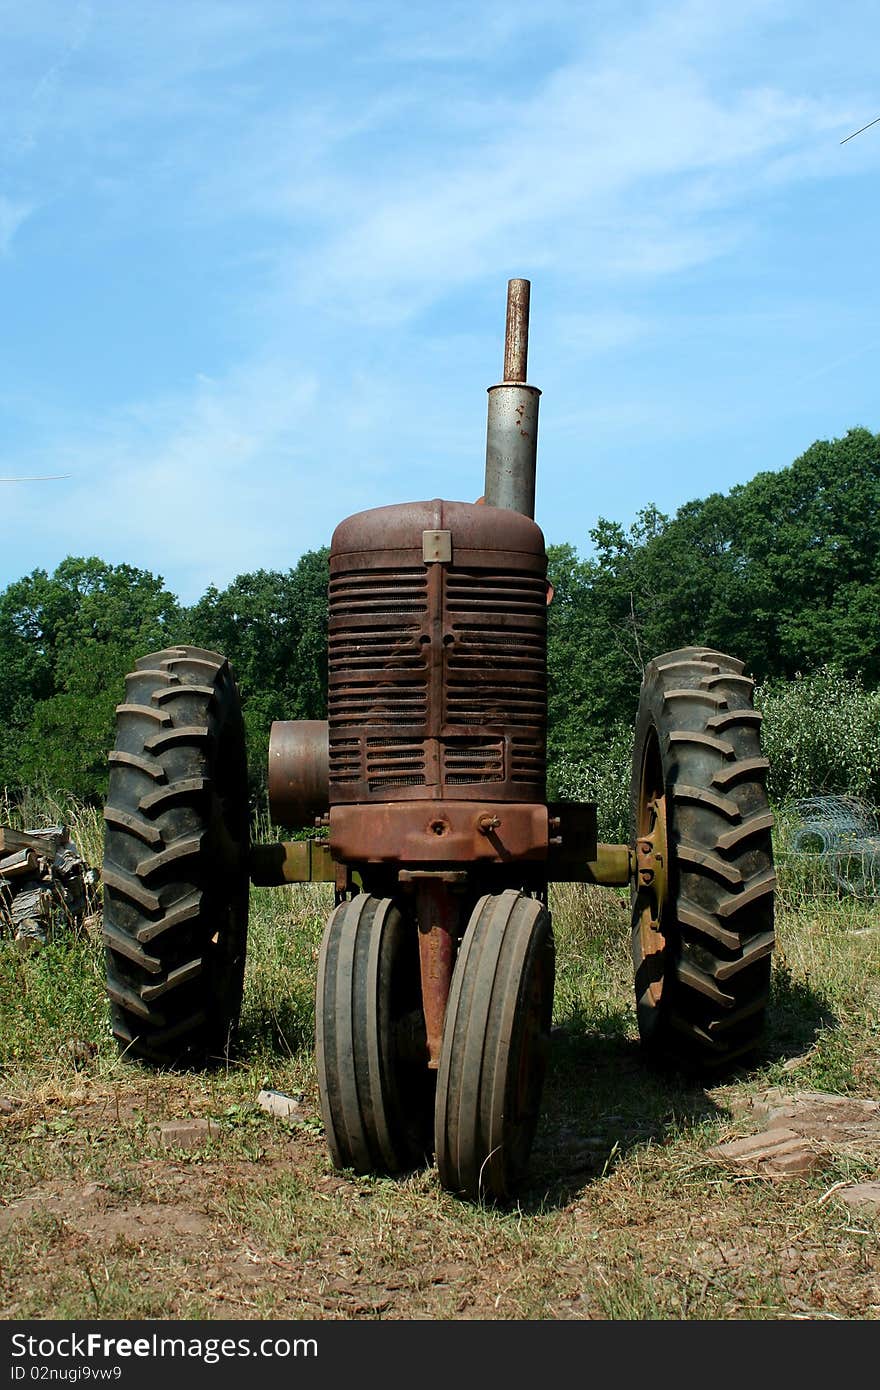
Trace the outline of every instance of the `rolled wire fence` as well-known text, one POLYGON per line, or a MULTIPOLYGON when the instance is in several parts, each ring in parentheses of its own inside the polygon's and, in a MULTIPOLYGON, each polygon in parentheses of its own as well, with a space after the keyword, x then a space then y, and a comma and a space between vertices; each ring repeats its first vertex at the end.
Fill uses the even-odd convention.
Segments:
POLYGON ((880 828, 877 809, 861 798, 841 795, 825 795, 790 801, 775 809, 774 847, 778 880, 778 899, 783 905, 795 909, 818 899, 852 910, 854 919, 863 920, 866 907, 880 906, 880 828))

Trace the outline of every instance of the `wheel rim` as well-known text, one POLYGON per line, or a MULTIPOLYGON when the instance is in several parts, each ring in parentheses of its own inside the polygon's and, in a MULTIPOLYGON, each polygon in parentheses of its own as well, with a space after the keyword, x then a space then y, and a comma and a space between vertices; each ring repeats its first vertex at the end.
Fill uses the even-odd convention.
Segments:
POLYGON ((636 822, 636 845, 637 875, 633 912, 633 930, 641 979, 640 1002, 653 1008, 659 1007, 663 994, 667 953, 668 905, 669 891, 668 874, 667 807, 661 758, 657 734, 653 729, 646 742, 641 771, 636 822))

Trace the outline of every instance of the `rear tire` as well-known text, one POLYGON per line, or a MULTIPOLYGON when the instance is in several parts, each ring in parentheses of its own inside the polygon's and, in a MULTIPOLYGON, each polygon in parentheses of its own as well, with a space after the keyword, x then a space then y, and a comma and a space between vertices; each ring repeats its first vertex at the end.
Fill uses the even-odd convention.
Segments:
POLYGON ((632 813, 636 843, 647 838, 665 850, 665 865, 654 882, 638 882, 633 890, 633 955, 639 1028, 644 1047, 651 1056, 699 1067, 722 1066, 755 1050, 761 1038, 770 983, 775 881, 771 833, 772 819, 765 790, 767 760, 760 755, 760 713, 753 708, 753 683, 735 658, 704 648, 687 648, 655 658, 646 668, 637 715, 633 764, 632 813))
POLYGON ((182 645, 141 658, 126 679, 126 701, 117 708, 117 738, 110 756, 109 792, 105 810, 103 883, 107 986, 113 1031, 123 1055, 170 1067, 194 1065, 229 1055, 241 1008, 247 934, 249 819, 245 741, 238 693, 228 661, 216 653, 182 645))

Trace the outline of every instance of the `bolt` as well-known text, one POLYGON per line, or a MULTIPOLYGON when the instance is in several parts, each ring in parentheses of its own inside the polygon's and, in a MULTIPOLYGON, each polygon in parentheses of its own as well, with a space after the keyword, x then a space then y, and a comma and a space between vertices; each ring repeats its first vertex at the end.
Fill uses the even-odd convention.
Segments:
POLYGON ((484 813, 478 817, 477 826, 478 832, 484 835, 488 835, 500 825, 500 820, 497 816, 484 813))

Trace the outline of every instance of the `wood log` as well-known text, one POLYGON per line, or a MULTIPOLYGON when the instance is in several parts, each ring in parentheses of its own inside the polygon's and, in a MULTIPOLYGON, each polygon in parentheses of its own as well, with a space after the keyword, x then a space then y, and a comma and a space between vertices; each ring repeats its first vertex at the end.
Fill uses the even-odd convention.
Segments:
POLYGON ((36 835, 0 826, 0 855, 24 849, 30 849, 49 858, 54 857, 60 847, 67 842, 66 829, 59 834, 36 835))
POLYGON ((39 857, 33 849, 23 848, 0 859, 0 877, 7 879, 36 875, 39 869, 39 857))

